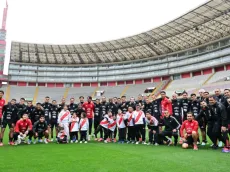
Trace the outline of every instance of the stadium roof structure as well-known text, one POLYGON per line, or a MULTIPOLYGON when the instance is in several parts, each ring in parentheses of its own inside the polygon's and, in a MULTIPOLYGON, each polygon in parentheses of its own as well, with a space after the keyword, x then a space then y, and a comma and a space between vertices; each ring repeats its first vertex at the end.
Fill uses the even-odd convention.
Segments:
POLYGON ((104 63, 119 62, 149 58, 159 58, 159 56, 192 48, 230 36, 230 0, 211 0, 186 14, 168 23, 161 26, 140 34, 120 39, 104 42, 85 44, 59 45, 51 45, 27 43, 12 42, 11 47, 11 62, 30 63, 53 64, 87 64, 104 63))

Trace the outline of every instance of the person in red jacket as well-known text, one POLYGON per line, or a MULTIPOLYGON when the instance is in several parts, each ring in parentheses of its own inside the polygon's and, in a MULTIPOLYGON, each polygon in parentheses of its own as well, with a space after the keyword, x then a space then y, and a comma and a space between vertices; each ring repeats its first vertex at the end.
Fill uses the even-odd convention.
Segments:
MULTIPOLYGON (((18 120, 15 126, 14 131, 14 137, 15 145, 16 145, 20 144, 23 139, 24 141, 27 136, 31 136, 33 135, 32 128, 32 123, 30 119, 28 119, 28 115, 27 114, 23 114, 22 119, 18 120)), ((29 140, 28 143, 29 144, 30 144, 29 140)))
POLYGON ((84 102, 82 106, 85 111, 86 112, 89 123, 89 133, 88 140, 90 140, 91 133, 92 131, 92 125, 94 116, 95 106, 93 102, 92 103, 92 98, 93 97, 89 96, 88 95, 87 102, 84 102))
POLYGON ((165 91, 161 91, 160 95, 161 93, 161 108, 162 116, 164 116, 164 111, 168 111, 171 116, 172 114, 172 103, 170 99, 166 97, 166 92, 165 91))
POLYGON ((198 150, 197 143, 198 137, 199 139, 198 128, 198 122, 196 120, 192 120, 194 119, 194 116, 192 112, 188 112, 187 115, 187 120, 185 120, 182 124, 181 128, 180 129, 180 133, 184 143, 182 144, 182 148, 186 149, 187 148, 192 145, 194 150, 198 150), (184 135, 184 131, 185 129, 186 133, 184 135))

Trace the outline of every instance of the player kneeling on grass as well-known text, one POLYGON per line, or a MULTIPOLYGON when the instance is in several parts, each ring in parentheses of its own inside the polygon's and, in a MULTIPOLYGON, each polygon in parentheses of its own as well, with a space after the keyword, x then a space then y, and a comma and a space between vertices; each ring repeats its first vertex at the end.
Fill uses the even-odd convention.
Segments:
POLYGON ((78 118, 76 113, 74 112, 71 119, 70 126, 70 137, 71 143, 74 143, 74 139, 75 139, 75 143, 78 143, 78 138, 79 124, 79 118, 78 118))
POLYGON ((188 112, 187 115, 187 120, 185 120, 182 124, 181 128, 180 129, 180 133, 183 140, 182 148, 186 149, 190 146, 194 146, 193 147, 194 150, 198 150, 197 143, 197 141, 199 137, 198 130, 198 122, 195 120, 193 120, 194 117, 192 112, 188 112), (184 135, 184 131, 185 129, 186 133, 184 135))
POLYGON ((82 143, 84 139, 85 142, 83 143, 87 143, 87 139, 86 139, 88 128, 89 130, 89 122, 87 117, 86 119, 86 113, 84 112, 81 113, 81 118, 79 123, 80 127, 79 126, 81 136, 80 139, 80 143, 82 143))
POLYGON ((149 143, 146 145, 150 145, 155 143, 156 147, 158 144, 158 137, 159 131, 158 120, 154 117, 151 115, 151 111, 147 111, 146 114, 146 119, 145 119, 147 126, 149 130, 149 143), (154 143, 153 140, 153 134, 154 136, 154 143))
POLYGON ((165 126, 164 131, 160 132, 162 133, 160 134, 164 142, 165 141, 169 147, 172 143, 172 135, 174 138, 174 146, 178 145, 177 144, 178 138, 178 130, 180 127, 181 126, 178 121, 174 117, 170 116, 169 112, 166 109, 164 112, 163 125, 165 126), (166 138, 167 135, 170 138, 166 138))
MULTIPOLYGON (((15 145, 17 145, 21 143, 21 141, 25 141, 26 137, 28 136, 32 137, 33 133, 32 132, 32 124, 30 119, 28 119, 28 115, 27 114, 23 114, 22 119, 18 120, 15 127, 14 132, 14 137, 15 145)), ((30 144, 29 140, 28 143, 29 144, 30 144)))
POLYGON ((58 143, 59 145, 59 143, 63 144, 68 143, 67 140, 67 133, 65 131, 65 127, 64 129, 63 124, 60 124, 58 127, 57 144, 58 143))
POLYGON ((36 144, 36 138, 38 138, 38 143, 39 141, 41 144, 42 140, 42 139, 45 135, 44 143, 47 144, 48 144, 48 140, 47 142, 49 136, 48 127, 48 126, 45 120, 45 116, 41 116, 38 121, 34 123, 33 129, 34 137, 34 144, 36 144))

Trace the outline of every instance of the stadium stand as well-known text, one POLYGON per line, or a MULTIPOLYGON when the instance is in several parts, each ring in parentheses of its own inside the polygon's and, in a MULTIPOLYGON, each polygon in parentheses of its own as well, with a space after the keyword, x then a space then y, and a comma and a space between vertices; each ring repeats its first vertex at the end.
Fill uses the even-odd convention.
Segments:
POLYGON ((216 72, 208 82, 207 81, 208 84, 211 83, 218 81, 227 77, 230 76, 230 70, 228 71, 224 71, 216 72))

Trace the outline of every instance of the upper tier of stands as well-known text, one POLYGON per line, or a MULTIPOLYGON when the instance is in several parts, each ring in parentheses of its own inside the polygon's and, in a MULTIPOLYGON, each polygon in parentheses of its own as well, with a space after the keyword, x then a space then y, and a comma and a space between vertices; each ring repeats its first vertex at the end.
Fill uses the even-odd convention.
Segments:
POLYGON ((51 45, 27 43, 16 42, 12 42, 11 49, 11 62, 28 63, 51 64, 85 64, 106 63, 127 61, 151 58, 159 58, 164 55, 189 49, 227 37, 230 33, 230 2, 225 0, 211 0, 197 8, 178 18, 166 24, 146 32, 133 36, 121 39, 110 41, 97 43, 87 44, 63 45, 51 45))

